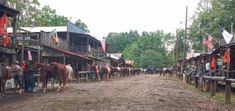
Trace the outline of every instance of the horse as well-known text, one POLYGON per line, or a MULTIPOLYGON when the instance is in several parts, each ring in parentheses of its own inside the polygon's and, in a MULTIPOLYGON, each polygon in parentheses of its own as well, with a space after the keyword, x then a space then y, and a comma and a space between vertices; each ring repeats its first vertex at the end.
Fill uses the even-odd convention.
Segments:
POLYGON ((60 91, 61 87, 61 84, 63 84, 62 88, 65 88, 66 83, 68 75, 66 72, 66 68, 64 64, 59 63, 55 62, 51 62, 53 63, 50 63, 50 67, 49 70, 51 71, 55 78, 56 79, 59 81, 59 89, 58 87, 57 92, 60 91))
POLYGON ((74 77, 74 74, 73 76, 74 72, 72 66, 70 64, 66 64, 68 65, 65 65, 67 76, 68 74, 68 79, 71 81, 75 80, 73 79, 74 77))
POLYGON ((111 67, 111 75, 113 76, 117 76, 118 74, 119 72, 120 74, 120 69, 121 71, 120 67, 111 67))
POLYGON ((0 92, 2 96, 4 96, 5 90, 5 86, 6 80, 11 80, 9 79, 15 78, 16 90, 16 92, 18 92, 17 89, 18 84, 19 86, 19 94, 22 94, 23 90, 22 92, 23 86, 23 69, 17 64, 15 64, 11 66, 9 66, 5 64, 1 64, 0 67, 0 92))
POLYGON ((101 67, 101 73, 104 74, 105 78, 105 80, 109 80, 110 79, 111 69, 109 66, 105 66, 101 67))
POLYGON ((174 72, 175 71, 171 68, 163 68, 163 69, 162 73, 164 77, 164 75, 167 76, 167 74, 171 76, 173 76, 174 72))
POLYGON ((100 78, 100 66, 96 65, 94 69, 95 69, 96 76, 96 80, 98 80, 99 82, 100 78))
MULTIPOLYGON (((32 66, 32 69, 40 71, 41 78, 42 80, 42 84, 43 92, 45 93, 47 89, 47 85, 48 81, 50 78, 54 78, 54 74, 53 76, 50 70, 49 64, 45 64, 36 62, 36 64, 35 62, 32 66)), ((54 87, 54 80, 53 82, 53 89, 54 87)))

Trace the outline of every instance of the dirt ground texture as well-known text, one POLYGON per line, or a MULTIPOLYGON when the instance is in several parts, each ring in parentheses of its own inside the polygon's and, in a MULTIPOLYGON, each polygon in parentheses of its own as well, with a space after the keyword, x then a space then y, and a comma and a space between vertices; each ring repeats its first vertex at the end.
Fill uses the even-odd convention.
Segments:
POLYGON ((166 77, 162 77, 158 75, 138 75, 140 76, 124 77, 120 77, 112 79, 108 81, 91 82, 83 83, 72 83, 70 88, 68 87, 62 91, 57 93, 56 91, 51 89, 47 93, 43 93, 40 91, 36 93, 25 93, 21 95, 13 93, 9 93, 4 97, 0 97, 0 111, 228 111, 234 111, 231 106, 222 105, 205 97, 200 96, 197 92, 193 92, 186 88, 186 84, 180 81, 175 78, 166 77))

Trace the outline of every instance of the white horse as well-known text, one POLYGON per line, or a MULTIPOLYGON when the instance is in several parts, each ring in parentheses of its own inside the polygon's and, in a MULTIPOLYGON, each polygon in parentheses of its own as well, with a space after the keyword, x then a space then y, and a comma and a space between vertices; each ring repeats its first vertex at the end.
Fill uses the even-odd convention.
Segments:
POLYGON ((71 81, 75 80, 73 79, 74 75, 73 76, 74 72, 72 66, 70 64, 66 64, 68 65, 65 65, 67 76, 68 74, 68 79, 71 81))

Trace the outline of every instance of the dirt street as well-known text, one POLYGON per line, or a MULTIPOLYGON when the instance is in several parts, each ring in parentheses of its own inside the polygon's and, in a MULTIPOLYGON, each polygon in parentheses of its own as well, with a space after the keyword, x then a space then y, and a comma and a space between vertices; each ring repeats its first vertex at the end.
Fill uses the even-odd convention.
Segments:
MULTIPOLYGON (((71 87, 67 87, 65 90, 58 93, 54 90, 50 90, 46 93, 24 93, 23 95, 11 94, 6 94, 6 97, 0 97, 0 111, 225 111, 229 108, 225 106, 210 100, 205 97, 203 97, 196 93, 188 90, 183 82, 176 79, 177 78, 162 77, 158 75, 142 75, 138 76, 128 77, 123 77, 115 78, 109 81, 92 82, 84 83, 75 83, 71 84, 71 87)), ((230 109, 231 111, 234 109, 230 109)))

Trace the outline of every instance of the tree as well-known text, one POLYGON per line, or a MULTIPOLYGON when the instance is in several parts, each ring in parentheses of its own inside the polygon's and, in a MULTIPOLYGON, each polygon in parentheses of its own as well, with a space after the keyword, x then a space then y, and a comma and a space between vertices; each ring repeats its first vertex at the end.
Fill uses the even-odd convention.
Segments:
POLYGON ((124 51, 124 49, 130 45, 137 40, 140 36, 137 31, 134 31, 130 30, 129 32, 115 33, 113 32, 109 33, 106 39, 106 42, 111 45, 109 47, 108 49, 108 52, 113 53, 120 53, 124 51))
POLYGON ((88 30, 88 26, 79 19, 75 22, 75 25, 80 28, 86 32, 91 32, 88 30))
POLYGON ((38 16, 38 18, 35 24, 35 26, 65 26, 67 24, 68 20, 68 18, 64 16, 60 15, 58 15, 56 14, 56 10, 52 9, 47 5, 43 7, 38 16))
POLYGON ((162 31, 157 31, 155 32, 143 32, 141 36, 133 43, 126 48, 125 49, 123 52, 125 58, 132 60, 134 60, 134 65, 137 67, 141 67, 145 68, 152 67, 158 67, 156 68, 162 67, 171 66, 173 62, 173 53, 168 51, 169 46, 170 43, 174 42, 173 35, 169 33, 165 33, 162 31))
POLYGON ((6 5, 9 7, 16 9, 20 11, 20 15, 19 13, 18 18, 17 25, 21 27, 24 26, 30 26, 34 23, 38 16, 39 11, 37 7, 39 7, 40 3, 39 4, 38 0, 5 0, 6 5))

